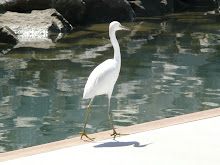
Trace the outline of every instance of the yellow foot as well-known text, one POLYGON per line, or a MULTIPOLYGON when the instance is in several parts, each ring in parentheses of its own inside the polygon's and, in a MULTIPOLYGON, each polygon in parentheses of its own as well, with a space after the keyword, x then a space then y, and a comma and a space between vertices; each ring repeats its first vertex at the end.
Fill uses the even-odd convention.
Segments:
POLYGON ((116 132, 115 130, 112 135, 111 133, 111 136, 114 136, 114 140, 116 136, 120 136, 121 134, 116 132))
POLYGON ((115 130, 112 135, 111 133, 111 136, 114 136, 114 140, 116 136, 124 136, 129 134, 125 134, 117 133, 115 130))
POLYGON ((93 139, 88 137, 86 133, 84 132, 80 132, 77 134, 81 134, 81 140, 83 136, 84 136, 90 140, 93 141, 93 139))

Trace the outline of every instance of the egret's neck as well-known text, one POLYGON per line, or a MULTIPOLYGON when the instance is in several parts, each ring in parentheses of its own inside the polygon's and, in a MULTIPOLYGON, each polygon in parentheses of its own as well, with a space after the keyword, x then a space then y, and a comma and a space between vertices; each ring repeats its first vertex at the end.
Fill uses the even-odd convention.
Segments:
POLYGON ((110 40, 113 46, 114 52, 114 61, 115 59, 120 66, 121 64, 121 58, 120 49, 116 36, 115 31, 109 31, 110 40))

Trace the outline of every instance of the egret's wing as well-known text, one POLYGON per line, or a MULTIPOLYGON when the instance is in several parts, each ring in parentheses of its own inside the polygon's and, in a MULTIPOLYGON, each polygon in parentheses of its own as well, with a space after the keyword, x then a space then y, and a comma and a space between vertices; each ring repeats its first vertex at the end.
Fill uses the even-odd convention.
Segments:
POLYGON ((114 83, 112 82, 111 81, 118 77, 117 73, 115 71, 116 67, 116 63, 114 60, 110 59, 108 60, 107 60, 102 63, 95 68, 90 75, 85 86, 83 98, 91 98, 95 96, 95 95, 106 94, 106 93, 111 86, 114 86, 114 83))

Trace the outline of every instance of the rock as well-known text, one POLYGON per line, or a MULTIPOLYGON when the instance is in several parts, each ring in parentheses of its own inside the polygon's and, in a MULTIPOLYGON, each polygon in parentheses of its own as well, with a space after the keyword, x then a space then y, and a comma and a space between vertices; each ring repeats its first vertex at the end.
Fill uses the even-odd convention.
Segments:
POLYGON ((167 0, 167 7, 166 5, 167 12, 172 13, 174 12, 174 1, 176 0, 167 0))
POLYGON ((52 8, 54 8, 66 18, 72 25, 81 24, 83 22, 84 18, 85 11, 86 7, 85 2, 84 4, 83 0, 52 0, 51 5, 52 8))
POLYGON ((139 0, 135 0, 137 1, 129 1, 130 4, 135 13, 136 17, 142 17, 150 15, 150 14, 143 6, 142 2, 139 0))
POLYGON ((147 16, 152 16, 163 15, 164 13, 168 12, 167 3, 168 5, 167 0, 146 0, 148 1, 144 0, 141 0, 143 6, 149 15, 147 16))
POLYGON ((0 2, 0 10, 7 11, 21 12, 22 13, 29 12, 33 10, 42 10, 46 9, 51 8, 51 0, 4 0, 0 2))
POLYGON ((4 1, 0 1, 0 11, 11 11, 23 13, 30 12, 33 10, 44 10, 50 8, 55 8, 58 12, 62 14, 64 18, 68 20, 72 25, 78 24, 83 22, 85 10, 85 2, 84 4, 83 0, 6 0, 4 1))
POLYGON ((4 27, 0 27, 0 42, 3 43, 16 44, 18 41, 18 39, 16 35, 9 27, 5 26, 4 27))
MULTIPOLYGON (((34 18, 35 17, 37 17, 39 19, 39 25, 37 26, 45 26, 49 31, 54 32, 61 32, 63 33, 71 31, 73 28, 71 24, 58 12, 57 13, 56 9, 48 9, 46 10, 33 10, 30 15, 30 18, 32 14, 34 18)), ((34 24, 38 23, 38 22, 34 22, 34 24)), ((35 21, 37 21, 36 19, 35 21)))
POLYGON ((200 7, 204 9, 205 10, 212 10, 218 8, 218 0, 192 0, 194 1, 190 1, 189 4, 192 6, 199 7, 200 9, 200 7))
POLYGON ((42 10, 50 8, 55 8, 58 12, 62 14, 65 19, 66 19, 73 25, 85 23, 98 22, 108 22, 112 20, 117 20, 121 21, 123 20, 132 21, 134 18, 134 13, 130 5, 127 1, 128 0, 4 0, 3 2, 0 0, 0 11, 12 11, 25 13, 26 12, 30 12, 33 10, 42 10))
POLYGON ((140 17, 141 16, 148 16, 163 15, 164 13, 177 12, 188 10, 195 10, 206 11, 213 10, 217 9, 220 2, 220 0, 127 0, 67 0, 0 0, 0 11, 12 11, 25 13, 34 10, 44 10, 50 8, 55 8, 58 12, 62 14, 65 19, 73 25, 86 23, 109 22, 113 20, 126 21, 132 21, 136 15, 140 17))
MULTIPOLYGON (((60 13, 59 13, 54 9, 49 9, 45 10, 34 10, 30 13, 7 12, 0 17, 0 23, 2 26, 6 26, 10 28, 16 35, 19 41, 19 44, 26 43, 42 43, 37 47, 43 46, 41 47, 45 47, 45 43, 46 44, 52 45, 50 44, 55 41, 61 37, 63 33, 69 32, 72 28, 72 27, 65 18, 64 19, 60 13)), ((34 44, 33 47, 37 45, 38 44, 34 44)))
POLYGON ((193 0, 189 1, 181 0, 175 0, 174 3, 174 11, 177 12, 188 10, 206 11, 210 10, 214 10, 218 8, 218 0, 193 0))
POLYGON ((218 9, 218 1, 220 0, 131 0, 129 2, 135 12, 136 16, 140 17, 143 16, 148 16, 163 15, 166 13, 179 12, 187 10, 192 10, 203 11, 214 10, 218 9))
POLYGON ((134 19, 135 15, 134 11, 133 10, 127 0, 84 0, 86 7, 85 21, 86 23, 97 22, 109 22, 113 20, 124 21, 131 21, 134 19))
POLYGON ((9 27, 5 26, 4 27, 0 27, 0 56, 4 55, 5 54, 11 50, 18 42, 18 40, 15 34, 9 27))

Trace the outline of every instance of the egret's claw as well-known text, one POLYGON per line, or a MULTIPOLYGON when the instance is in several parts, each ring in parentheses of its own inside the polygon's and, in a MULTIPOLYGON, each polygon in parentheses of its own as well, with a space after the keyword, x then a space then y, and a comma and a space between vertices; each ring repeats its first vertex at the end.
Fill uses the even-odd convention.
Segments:
POLYGON ((124 136, 129 134, 125 134, 117 133, 115 130, 112 135, 111 133, 111 136, 114 136, 114 140, 116 136, 124 136))
POLYGON ((115 132, 114 131, 112 135, 111 133, 111 136, 120 136, 122 134, 115 132))
POLYGON ((111 133, 111 136, 114 136, 114 140, 116 136, 120 136, 121 134, 116 132, 115 130, 112 135, 111 133))
POLYGON ((81 140, 83 136, 84 136, 90 140, 93 141, 93 139, 88 137, 86 133, 84 132, 80 132, 77 134, 81 134, 81 140))

